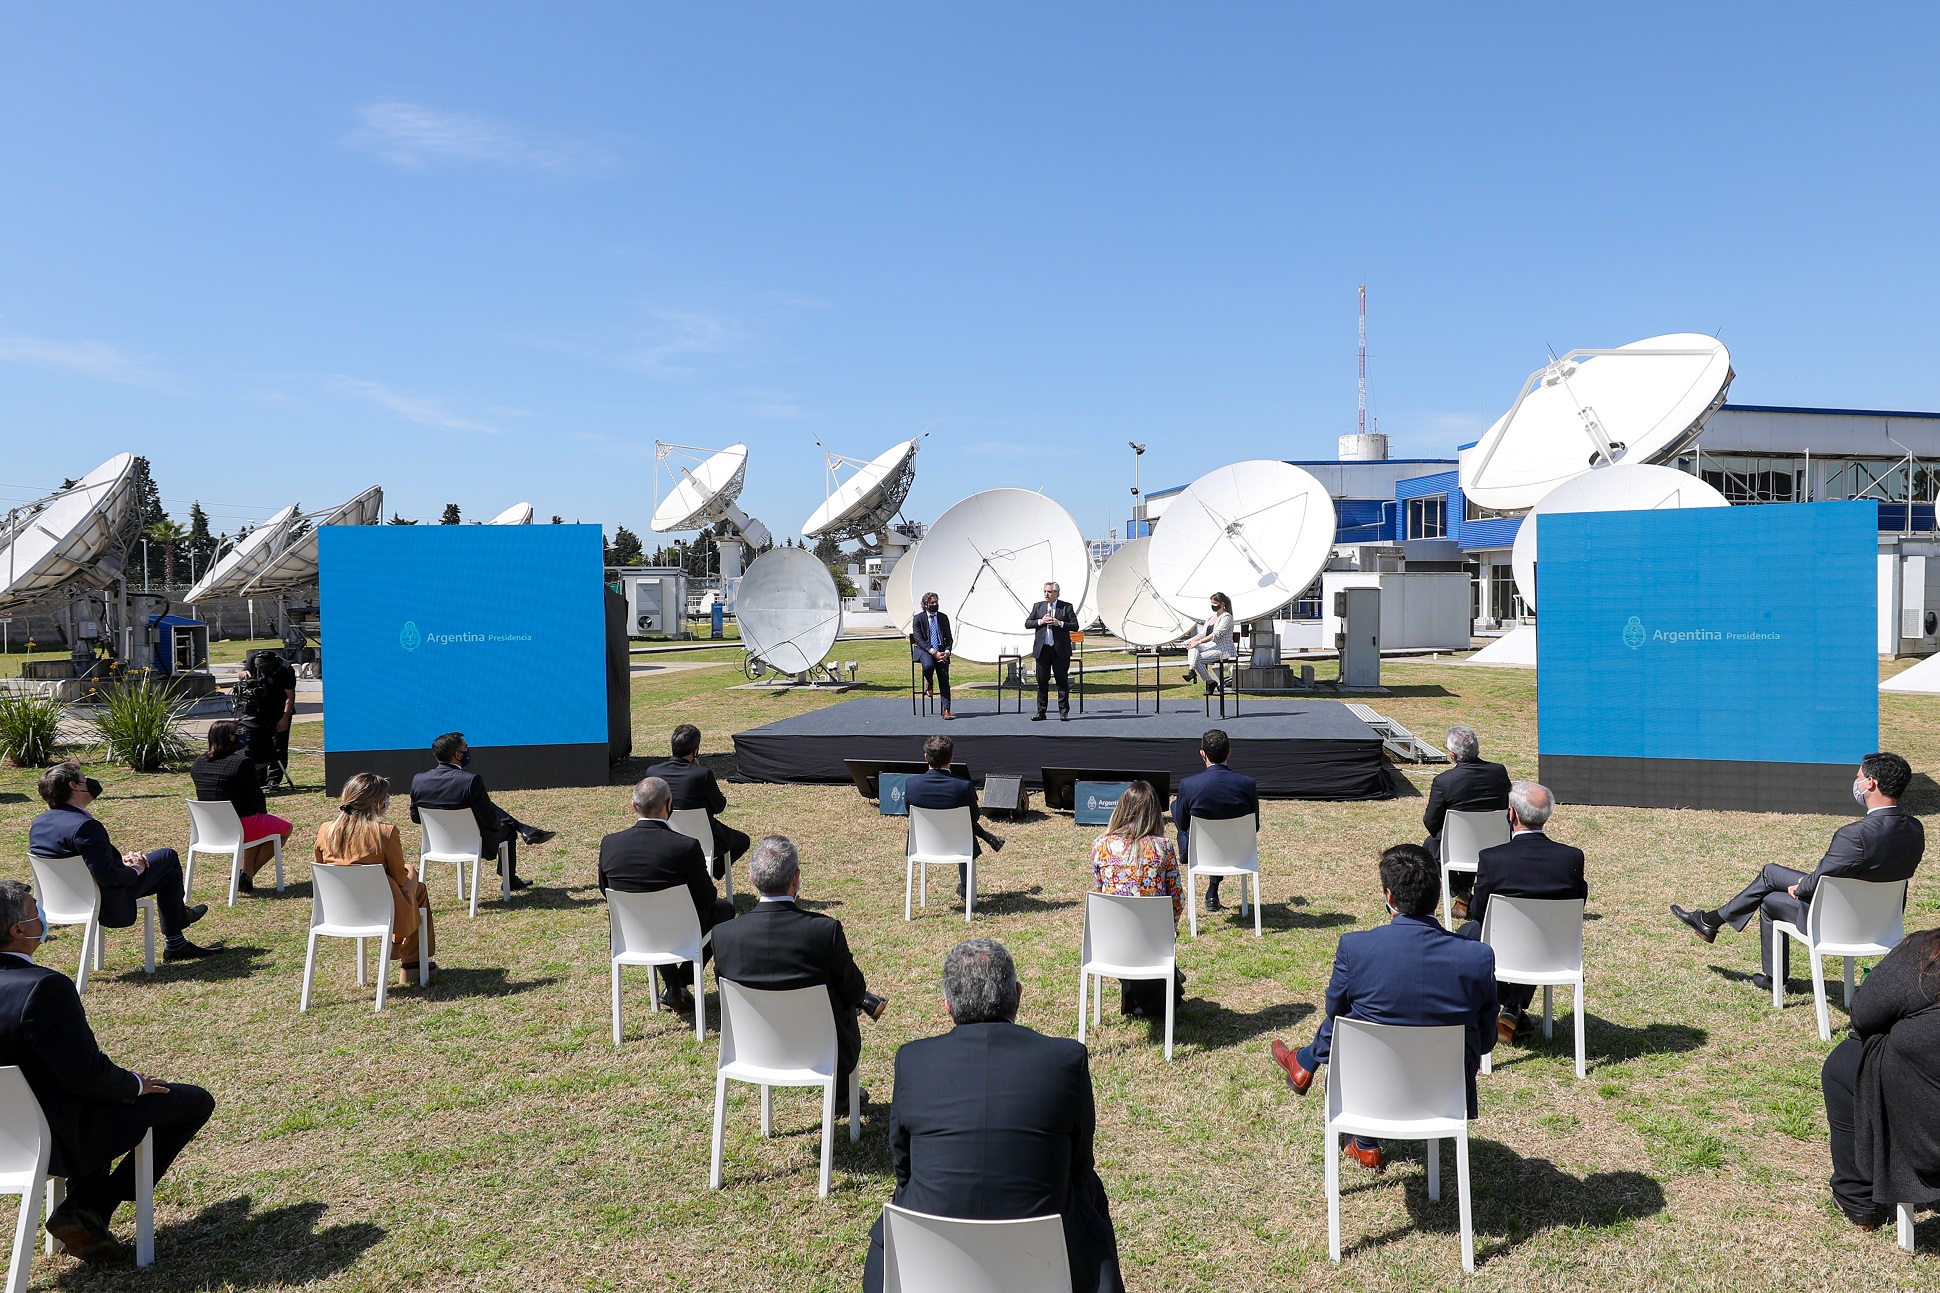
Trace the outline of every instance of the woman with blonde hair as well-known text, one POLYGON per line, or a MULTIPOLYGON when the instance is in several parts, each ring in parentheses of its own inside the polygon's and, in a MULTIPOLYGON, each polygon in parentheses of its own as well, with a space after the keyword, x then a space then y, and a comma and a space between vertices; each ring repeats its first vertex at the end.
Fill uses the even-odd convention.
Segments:
MULTIPOLYGON (((1095 892, 1132 896, 1171 896, 1175 928, 1183 911, 1184 897, 1178 853, 1175 844, 1166 837, 1158 800, 1149 782, 1133 780, 1118 799, 1105 833, 1094 842, 1092 865, 1095 892)), ((1158 980, 1121 980, 1121 1012, 1135 1018, 1163 1016, 1165 984, 1158 980)), ((1179 1001, 1183 1002, 1184 973, 1176 972, 1174 991, 1179 1001)))
POLYGON ((315 864, 339 866, 382 865, 390 882, 394 902, 393 953, 402 963, 408 979, 418 976, 420 949, 418 918, 421 906, 426 912, 422 953, 427 957, 435 953, 435 932, 429 920, 429 902, 424 884, 412 874, 404 859, 400 835, 396 827, 383 819, 390 804, 390 788, 386 777, 363 772, 352 777, 344 787, 336 814, 319 829, 315 850, 315 864))

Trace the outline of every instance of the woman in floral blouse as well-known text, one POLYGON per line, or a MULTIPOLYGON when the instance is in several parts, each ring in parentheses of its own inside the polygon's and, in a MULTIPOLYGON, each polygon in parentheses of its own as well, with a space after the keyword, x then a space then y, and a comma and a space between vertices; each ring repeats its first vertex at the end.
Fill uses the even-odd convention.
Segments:
MULTIPOLYGON (((1119 799, 1105 833, 1094 842, 1093 854, 1094 891, 1127 896, 1171 896, 1175 928, 1183 911, 1184 897, 1177 847, 1166 836, 1157 798, 1148 782, 1132 781, 1119 799)), ((1158 980, 1121 980, 1121 1012, 1134 1018, 1162 1016, 1164 1012, 1163 983, 1158 980)), ((1174 988, 1179 1002, 1183 1002, 1184 973, 1177 972, 1174 988)))

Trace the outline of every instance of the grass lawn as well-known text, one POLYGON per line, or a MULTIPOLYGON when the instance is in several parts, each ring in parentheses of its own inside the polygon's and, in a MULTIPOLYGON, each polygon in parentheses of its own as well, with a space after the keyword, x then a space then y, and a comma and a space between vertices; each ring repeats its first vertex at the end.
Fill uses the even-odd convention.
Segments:
MULTIPOLYGON (((298 827, 288 889, 214 909, 195 934, 239 949, 224 958, 141 974, 138 931, 110 935, 109 966, 84 997, 102 1044, 118 1063, 208 1086, 219 1100, 215 1120, 163 1182, 157 1266, 91 1273, 65 1258, 38 1258, 35 1288, 185 1290, 206 1288, 807 1290, 857 1288, 868 1227, 892 1189, 884 1130, 894 1047, 947 1027, 938 984, 941 957, 967 930, 948 901, 902 922, 902 828, 845 787, 728 786, 734 825, 792 835, 804 852, 804 897, 842 919, 872 988, 893 1002, 881 1023, 864 1022, 863 1080, 880 1107, 855 1147, 838 1123, 833 1197, 815 1197, 820 1102, 809 1092, 776 1092, 777 1137, 763 1142, 752 1088, 732 1092, 723 1192, 706 1190, 715 1036, 702 1048, 681 1018, 648 1012, 648 975, 629 972, 624 1046, 610 1044, 606 915, 593 881, 598 838, 630 821, 625 790, 678 721, 698 722, 717 768, 731 765, 731 733, 839 698, 739 692, 738 650, 664 657, 721 664, 634 679, 635 760, 603 788, 502 794, 500 803, 558 836, 520 858, 538 887, 506 909, 493 899, 467 921, 446 873, 432 872, 443 972, 429 989, 397 988, 381 1016, 354 982, 349 944, 325 944, 313 1010, 297 1013, 310 894, 306 843, 333 807, 315 790, 271 800, 298 827)), ((1264 810, 1265 938, 1230 909, 1180 948, 1189 991, 1169 1066, 1154 1031, 1111 1014, 1092 1038, 1099 1157, 1131 1290, 1338 1289, 1910 1289, 1940 1286, 1940 1218, 1923 1220, 1917 1258, 1898 1252, 1889 1231, 1858 1234, 1832 1209, 1818 1073, 1824 1055, 1802 979, 1779 1014, 1753 989, 1755 934, 1703 945, 1665 913, 1670 900, 1716 905, 1768 860, 1809 869, 1842 818, 1561 807, 1552 830, 1590 855, 1588 1080, 1573 1077, 1566 993, 1554 1042, 1500 1049, 1472 1131, 1478 1273, 1460 1274, 1454 1188, 1429 1203, 1419 1146, 1403 1146, 1385 1176, 1344 1165, 1344 1265, 1327 1261, 1320 1095, 1293 1096, 1266 1055, 1271 1038, 1310 1039, 1339 934, 1382 918, 1375 863, 1383 846, 1421 837, 1419 793, 1373 804, 1270 802, 1264 810)), ((1001 830, 1011 844, 984 866, 976 930, 1010 946, 1026 985, 1022 1021, 1052 1035, 1074 1034, 1077 956, 1091 832, 1037 813, 1001 830)), ((1466 720, 1517 776, 1535 773, 1534 674, 1426 663, 1388 664, 1386 711, 1425 735, 1466 720)), ((186 845, 185 773, 137 775, 93 764, 109 791, 98 810, 122 846, 186 845)), ((1940 698, 1882 696, 1882 740, 1919 770, 1910 806, 1930 819, 1940 807, 1940 698)), ((22 877, 34 773, 0 770, 0 841, 5 873, 22 877)), ((841 644, 883 694, 902 694, 906 658, 893 644, 841 644)), ((1909 929, 1940 925, 1940 888, 1926 872, 1914 883, 1909 929)), ((44 949, 41 960, 71 971, 80 941, 71 932, 44 949)), ((209 864, 196 897, 213 900, 223 885, 209 864)), ((319 784, 320 759, 299 757, 298 780, 319 784)))

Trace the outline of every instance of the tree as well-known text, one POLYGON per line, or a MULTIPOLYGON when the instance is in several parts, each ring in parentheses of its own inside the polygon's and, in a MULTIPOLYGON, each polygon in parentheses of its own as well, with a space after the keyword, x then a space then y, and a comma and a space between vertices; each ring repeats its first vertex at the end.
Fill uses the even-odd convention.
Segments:
POLYGON ((622 524, 616 530, 613 541, 607 548, 607 564, 613 566, 631 566, 641 564, 643 553, 643 548, 640 539, 629 529, 622 524))
POLYGON ((210 530, 208 517, 197 500, 191 504, 189 533, 186 543, 191 569, 191 582, 197 577, 199 572, 206 572, 213 562, 216 550, 216 541, 210 530))
POLYGON ((177 548, 189 537, 190 531, 171 519, 165 517, 146 528, 144 534, 151 547, 160 546, 164 569, 164 587, 172 587, 176 585, 177 548))
POLYGON ((404 518, 398 513, 394 511, 393 517, 387 524, 394 525, 414 525, 419 522, 414 519, 408 519, 404 518))
POLYGON ((846 565, 845 555, 838 540, 826 534, 816 541, 813 550, 815 556, 825 564, 833 568, 839 565, 846 565))
POLYGON ((443 525, 457 525, 461 523, 461 517, 459 505, 455 503, 447 503, 442 512, 439 523, 443 525))
POLYGON ((556 525, 563 524, 563 517, 557 514, 553 514, 551 517, 550 523, 556 525))
POLYGON ((829 566, 829 570, 839 594, 842 598, 850 598, 857 595, 857 588, 844 569, 829 566))
POLYGON ((133 521, 139 533, 144 533, 154 525, 169 519, 159 497, 159 491, 151 475, 149 459, 138 455, 133 459, 130 476, 130 482, 134 497, 133 521))

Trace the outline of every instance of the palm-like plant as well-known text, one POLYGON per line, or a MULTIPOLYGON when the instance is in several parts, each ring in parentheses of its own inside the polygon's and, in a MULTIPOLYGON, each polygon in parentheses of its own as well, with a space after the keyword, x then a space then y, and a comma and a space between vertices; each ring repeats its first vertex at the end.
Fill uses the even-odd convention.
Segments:
POLYGON ((164 584, 172 588, 175 584, 177 546, 188 538, 190 532, 186 527, 172 519, 164 518, 148 526, 144 532, 145 536, 151 543, 160 545, 163 551, 165 571, 164 584))

